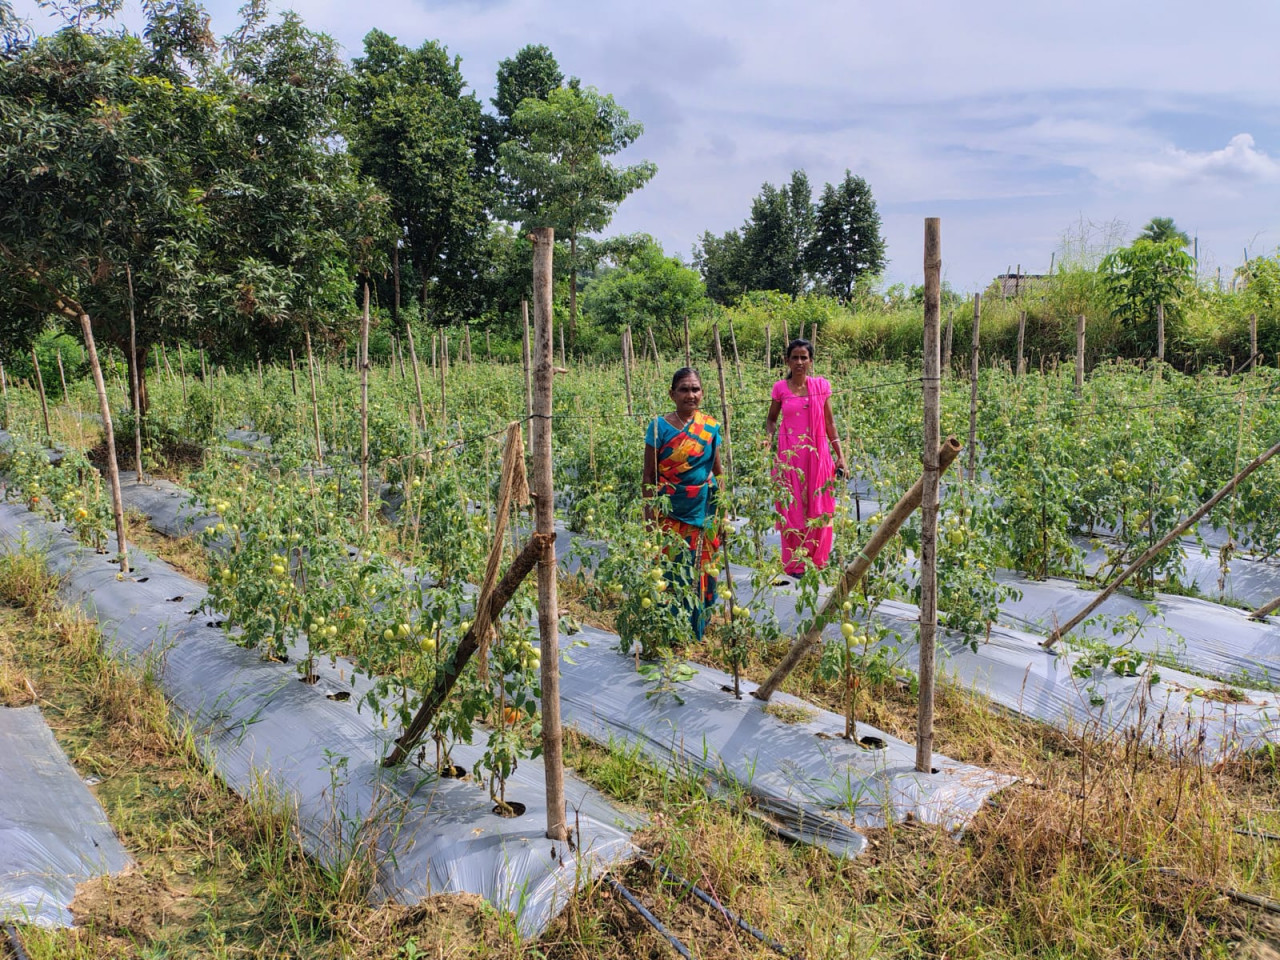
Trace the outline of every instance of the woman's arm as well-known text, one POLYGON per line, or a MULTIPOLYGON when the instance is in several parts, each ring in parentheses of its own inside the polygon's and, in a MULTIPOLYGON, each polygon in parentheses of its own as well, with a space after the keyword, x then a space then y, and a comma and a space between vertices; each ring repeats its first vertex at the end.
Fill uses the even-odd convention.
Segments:
POLYGON ((644 458, 642 474, 642 497, 644 517, 646 521, 652 522, 656 520, 656 512, 653 503, 656 493, 656 483, 658 454, 655 448, 646 443, 644 450, 644 458))
POLYGON ((766 428, 768 437, 771 444, 775 441, 777 429, 777 421, 781 411, 781 402, 776 399, 772 399, 767 415, 766 422, 766 428))
POLYGON ((835 468, 838 472, 847 473, 846 461, 843 453, 841 440, 837 432, 831 405, 828 397, 824 402, 824 412, 827 436, 835 454, 835 468))

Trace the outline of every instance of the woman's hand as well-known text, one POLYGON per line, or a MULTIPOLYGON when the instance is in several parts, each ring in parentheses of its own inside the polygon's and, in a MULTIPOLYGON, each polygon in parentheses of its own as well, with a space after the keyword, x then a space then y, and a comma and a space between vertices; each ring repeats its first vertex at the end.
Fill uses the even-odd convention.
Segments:
POLYGON ((847 477, 848 473, 846 461, 843 453, 839 453, 835 460, 835 471, 838 476, 847 477))

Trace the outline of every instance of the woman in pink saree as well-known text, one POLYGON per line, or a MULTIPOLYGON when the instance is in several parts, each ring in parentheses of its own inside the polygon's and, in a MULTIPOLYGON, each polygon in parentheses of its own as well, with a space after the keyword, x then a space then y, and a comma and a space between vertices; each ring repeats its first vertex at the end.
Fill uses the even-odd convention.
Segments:
POLYGON ((827 565, 833 542, 832 520, 835 509, 834 481, 845 475, 846 466, 829 401, 832 391, 828 380, 810 375, 814 348, 807 340, 797 339, 788 343, 785 361, 790 375, 774 384, 766 426, 771 437, 776 437, 777 462, 774 473, 786 491, 777 503, 784 569, 788 574, 798 576, 804 573, 806 560, 821 570, 827 565))

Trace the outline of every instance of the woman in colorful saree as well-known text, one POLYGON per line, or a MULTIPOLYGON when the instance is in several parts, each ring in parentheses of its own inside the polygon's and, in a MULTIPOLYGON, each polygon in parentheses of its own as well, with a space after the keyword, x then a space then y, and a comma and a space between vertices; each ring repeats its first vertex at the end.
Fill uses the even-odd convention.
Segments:
POLYGON ((680 557, 673 557, 669 548, 664 563, 674 587, 676 600, 688 611, 694 637, 701 642, 715 594, 715 578, 707 573, 720 543, 715 527, 715 494, 721 469, 719 453, 721 437, 719 422, 701 411, 702 385, 698 371, 685 367, 675 372, 669 394, 676 410, 653 420, 646 430, 642 488, 646 522, 677 534, 685 544, 680 557))

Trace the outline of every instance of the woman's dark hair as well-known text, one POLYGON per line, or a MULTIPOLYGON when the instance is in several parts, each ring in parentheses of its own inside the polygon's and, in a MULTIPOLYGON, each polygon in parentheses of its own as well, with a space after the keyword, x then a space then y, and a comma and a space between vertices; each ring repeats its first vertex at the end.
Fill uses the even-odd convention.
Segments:
POLYGON ((682 380, 692 376, 701 384, 701 376, 699 371, 695 368, 686 366, 678 369, 673 375, 670 389, 674 391, 682 380))
POLYGON ((801 338, 797 338, 790 341, 787 346, 784 356, 785 359, 789 359, 794 349, 799 347, 803 347, 807 349, 811 361, 815 357, 813 344, 809 340, 801 338))

